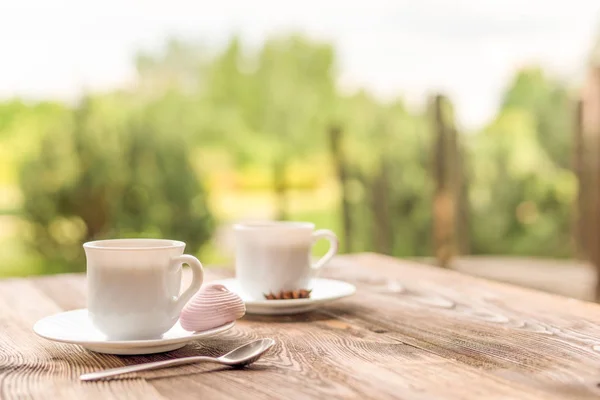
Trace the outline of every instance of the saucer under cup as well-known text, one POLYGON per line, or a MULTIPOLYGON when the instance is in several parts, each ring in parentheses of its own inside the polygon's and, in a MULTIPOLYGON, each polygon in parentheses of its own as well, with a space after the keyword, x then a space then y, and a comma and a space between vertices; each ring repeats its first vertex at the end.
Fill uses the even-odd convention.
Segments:
POLYGON ((89 317, 87 308, 61 313, 46 317, 36 322, 33 329, 36 334, 48 340, 65 343, 79 345, 94 352, 121 355, 134 355, 160 353, 175 350, 184 346, 190 342, 217 335, 231 329, 236 322, 232 322, 209 330, 194 332, 184 330, 178 322, 159 338, 150 340, 132 340, 118 341, 109 339, 93 325, 89 317))
POLYGON ((215 282, 221 284, 231 291, 238 294, 246 304, 246 314, 275 315, 285 315, 302 313, 314 310, 328 303, 353 295, 356 291, 356 287, 349 283, 337 280, 316 278, 311 280, 309 284, 312 289, 310 298, 278 300, 266 300, 263 296, 259 297, 253 297, 244 292, 240 283, 236 278, 222 280, 215 282))

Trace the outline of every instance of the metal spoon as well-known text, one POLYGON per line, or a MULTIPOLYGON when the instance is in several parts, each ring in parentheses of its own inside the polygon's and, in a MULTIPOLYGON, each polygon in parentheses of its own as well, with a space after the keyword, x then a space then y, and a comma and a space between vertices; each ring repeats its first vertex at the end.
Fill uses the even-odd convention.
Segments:
POLYGON ((195 356, 135 365, 115 368, 81 375, 79 380, 86 381, 91 381, 133 372, 157 369, 200 362, 213 362, 234 367, 238 367, 248 365, 256 361, 276 343, 273 339, 267 338, 253 341, 243 345, 217 358, 202 356, 195 356))

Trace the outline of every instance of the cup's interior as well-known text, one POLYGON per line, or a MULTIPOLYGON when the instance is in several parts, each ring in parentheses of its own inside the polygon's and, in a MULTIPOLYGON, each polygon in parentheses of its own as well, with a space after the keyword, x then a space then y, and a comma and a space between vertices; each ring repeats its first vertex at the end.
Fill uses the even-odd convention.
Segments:
POLYGON ((166 239, 149 239, 142 238, 138 239, 114 239, 93 241, 84 244, 84 248, 97 249, 124 250, 149 249, 162 249, 185 246, 185 243, 178 241, 166 239))

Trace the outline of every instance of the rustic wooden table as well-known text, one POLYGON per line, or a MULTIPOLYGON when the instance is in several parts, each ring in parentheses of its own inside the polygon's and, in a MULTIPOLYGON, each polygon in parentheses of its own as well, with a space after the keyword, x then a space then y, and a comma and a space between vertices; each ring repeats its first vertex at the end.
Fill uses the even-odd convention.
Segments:
MULTIPOLYGON (((433 267, 371 254, 338 257, 323 274, 352 282, 359 287, 356 295, 307 314, 281 317, 247 316, 226 334, 168 353, 149 356, 113 356, 92 353, 75 346, 49 342, 34 335, 31 328, 36 320, 50 314, 85 306, 84 275, 69 275, 0 281, 0 399, 28 398, 92 399, 127 398, 204 399, 237 398, 260 399, 350 398, 453 399, 557 399, 598 398, 600 394, 600 305, 593 304, 488 281, 433 267), (202 354, 218 355, 248 340, 262 337, 273 337, 279 343, 264 359, 246 370, 235 370, 204 364, 140 373, 133 378, 102 382, 80 383, 77 378, 83 372, 155 360, 202 354)), ((231 275, 231 270, 211 269, 207 274, 210 280, 231 275)))

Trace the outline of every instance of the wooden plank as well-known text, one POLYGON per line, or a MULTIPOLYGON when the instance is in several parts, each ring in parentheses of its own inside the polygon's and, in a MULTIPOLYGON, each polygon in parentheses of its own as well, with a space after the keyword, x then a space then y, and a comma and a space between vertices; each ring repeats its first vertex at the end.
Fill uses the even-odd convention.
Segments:
MULTIPOLYGON (((448 368, 448 361, 393 340, 383 341, 376 334, 364 329, 358 329, 319 313, 284 318, 247 317, 234 332, 163 355, 120 357, 94 354, 75 347, 47 342, 32 335, 29 328, 35 319, 61 309, 30 282, 22 280, 12 285, 14 292, 2 291, 4 306, 8 297, 19 296, 16 292, 28 295, 13 310, 27 317, 22 321, 11 315, 11 323, 25 341, 16 344, 10 349, 3 347, 3 353, 8 352, 20 358, 11 365, 3 360, 2 364, 10 374, 3 372, 2 398, 10 398, 25 394, 34 398, 41 398, 49 394, 67 398, 153 398, 163 396, 170 398, 194 398, 205 396, 212 398, 300 398, 312 396, 395 398, 399 392, 411 398, 427 398, 436 393, 441 394, 440 389, 426 391, 428 386, 438 387, 431 382, 442 370, 448 368), (245 371, 217 368, 217 372, 209 373, 215 366, 201 365, 143 373, 143 379, 127 379, 101 383, 77 384, 76 377, 85 371, 153 360, 197 354, 219 354, 247 340, 266 336, 275 337, 280 344, 274 355, 257 366, 245 371), (403 378, 405 372, 422 382, 415 386, 403 378), (398 363, 406 366, 402 374, 389 369, 398 363), (379 365, 372 365, 377 356, 382 358, 379 365), (412 364, 420 366, 418 370, 409 368, 412 364), (45 303, 47 307, 35 307, 45 303), (202 371, 201 380, 196 377, 202 371)), ((78 278, 83 285, 83 277, 63 276, 40 279, 34 283, 58 298, 58 303, 67 301, 69 291, 50 288, 54 282, 56 288, 71 286, 78 278)), ((459 377, 477 378, 477 371, 458 368, 448 375, 446 384, 461 388, 459 377)), ((497 381, 484 379, 480 387, 513 396, 517 394, 514 389, 502 387, 497 381)), ((2 342, 6 344, 6 332, 2 332, 2 342)), ((477 398, 465 391, 466 398, 477 398)), ((80 305, 78 299, 72 304, 80 305)))
POLYGON ((452 262, 452 269, 463 273, 501 282, 544 291, 582 300, 593 301, 595 297, 595 288, 596 272, 593 266, 586 262, 574 259, 550 259, 531 257, 497 256, 465 256, 456 258, 452 262))
POLYGON ((363 294, 360 299, 354 298, 330 308, 332 316, 366 327, 443 357, 482 369, 494 375, 541 390, 545 388, 569 398, 596 398, 600 393, 597 386, 600 379, 596 372, 600 367, 600 306, 579 301, 466 276, 457 273, 376 255, 358 256, 342 267, 344 276, 358 284, 363 294))
MULTIPOLYGON (((30 327, 37 318, 65 309, 80 307, 85 301, 84 280, 81 275, 68 275, 29 280, 0 280, 0 398, 32 397, 91 398, 300 398, 395 398, 418 399, 456 398, 584 399, 598 396, 596 371, 600 365, 599 341, 600 306, 495 283, 424 265, 369 254, 337 258, 324 272, 326 276, 346 279, 358 285, 358 294, 311 313, 285 317, 247 316, 225 335, 189 345, 179 350, 161 355, 119 357, 95 354, 73 346, 52 343, 35 337, 30 327), (75 378, 82 372, 146 361, 201 354, 217 355, 247 340, 259 337, 274 337, 278 343, 274 351, 248 370, 233 370, 207 365, 195 365, 142 373, 131 378, 99 383, 80 384, 75 378)), ((231 271, 207 269, 207 280, 231 275, 231 271)))
MULTIPOLYGON (((271 336, 279 342, 276 352, 260 364, 260 369, 247 371, 226 370, 201 376, 203 381, 240 398, 405 398, 410 399, 439 398, 451 391, 456 398, 481 398, 481 393, 493 393, 501 397, 538 398, 546 393, 539 391, 530 391, 524 386, 506 386, 501 380, 491 376, 482 376, 477 369, 464 366, 370 331, 317 312, 304 316, 278 318, 268 317, 250 317, 242 325, 244 338, 271 336), (467 382, 476 379, 479 387, 474 392, 467 382)), ((223 346, 222 339, 210 345, 218 348, 223 346)), ((172 371, 159 373, 180 376, 181 372, 172 371)), ((186 395, 182 389, 177 395, 186 395)))
MULTIPOLYGON (((124 365, 118 357, 97 355, 86 351, 79 347, 49 342, 36 336, 31 329, 35 321, 47 315, 62 311, 59 306, 35 287, 31 281, 19 279, 2 282, 0 293, 0 399, 21 398, 101 399, 114 398, 162 398, 153 386, 142 380, 122 380, 109 385, 82 385, 77 382, 78 375, 91 366, 95 368, 104 368, 117 365, 124 365)), ((60 286, 62 281, 59 277, 54 281, 60 286)))

